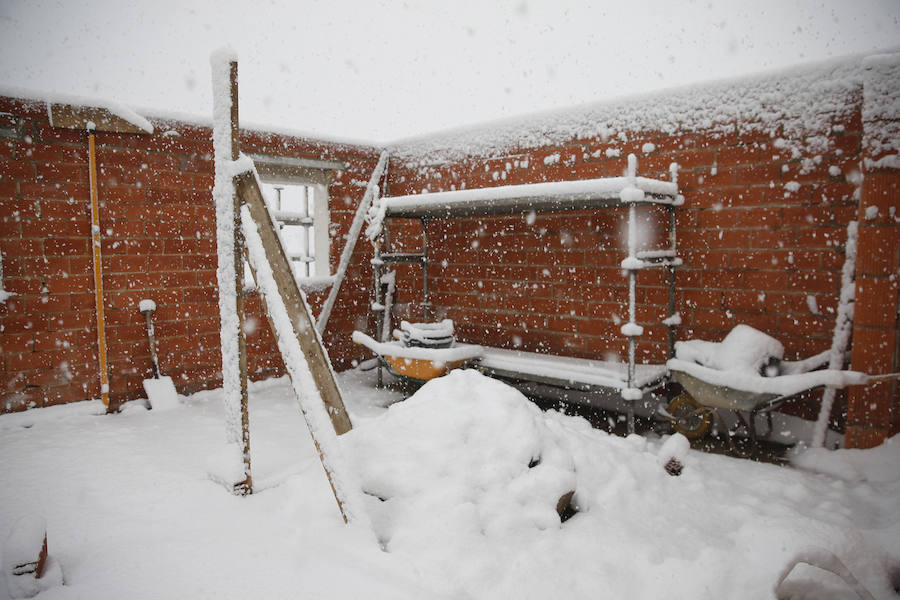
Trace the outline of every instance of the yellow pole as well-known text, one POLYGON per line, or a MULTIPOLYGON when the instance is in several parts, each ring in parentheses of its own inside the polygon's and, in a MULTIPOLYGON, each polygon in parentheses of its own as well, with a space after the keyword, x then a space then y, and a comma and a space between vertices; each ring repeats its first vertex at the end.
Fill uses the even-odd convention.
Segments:
POLYGON ((101 251, 101 236, 99 220, 99 207, 97 187, 95 136, 93 128, 89 127, 88 131, 89 147, 90 182, 92 226, 91 232, 94 281, 98 331, 98 345, 101 398, 105 406, 109 409, 109 386, 104 314, 102 276, 101 251))

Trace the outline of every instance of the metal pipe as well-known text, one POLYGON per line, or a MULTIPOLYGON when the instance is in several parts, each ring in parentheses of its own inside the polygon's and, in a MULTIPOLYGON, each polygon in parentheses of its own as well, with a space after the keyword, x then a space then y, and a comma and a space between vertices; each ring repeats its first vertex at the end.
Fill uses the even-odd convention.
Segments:
MULTIPOLYGON (((669 319, 675 315, 676 297, 676 272, 675 259, 673 256, 672 263, 667 267, 668 273, 668 277, 669 291, 668 295, 669 319)), ((675 231, 676 223, 675 207, 670 204, 667 208, 669 215, 669 223, 670 249, 676 254, 676 235, 675 231)), ((675 330, 676 325, 670 322, 668 329, 668 359, 674 358, 675 330)))
POLYGON ((423 316, 424 322, 428 322, 431 314, 428 284, 428 257, 427 232, 428 218, 422 218, 422 262, 423 284, 423 316))
MULTIPOLYGON (((311 263, 305 259, 314 256, 314 253, 310 251, 311 244, 314 244, 314 236, 310 236, 310 227, 304 224, 301 227, 301 245, 305 276, 309 277, 311 274, 311 263)), ((310 213, 309 207, 310 199, 309 186, 301 186, 301 218, 308 218, 310 213)))
POLYGON ((282 204, 282 190, 285 189, 281 186, 273 186, 276 193, 276 205, 275 210, 280 213, 282 204))

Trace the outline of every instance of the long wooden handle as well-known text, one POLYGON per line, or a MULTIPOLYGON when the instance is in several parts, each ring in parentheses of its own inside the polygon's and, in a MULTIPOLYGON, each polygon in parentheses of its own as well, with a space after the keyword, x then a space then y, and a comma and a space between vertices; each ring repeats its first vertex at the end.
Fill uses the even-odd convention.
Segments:
POLYGON ((109 408, 109 386, 103 297, 101 250, 101 237, 99 217, 99 207, 97 183, 95 136, 92 131, 88 133, 89 147, 89 159, 92 227, 91 231, 95 293, 95 299, 97 315, 99 365, 101 398, 105 406, 109 408))
POLYGON ((900 372, 896 372, 898 373, 893 373, 869 376, 867 381, 864 383, 869 384, 873 384, 880 383, 896 379, 900 379, 900 372))

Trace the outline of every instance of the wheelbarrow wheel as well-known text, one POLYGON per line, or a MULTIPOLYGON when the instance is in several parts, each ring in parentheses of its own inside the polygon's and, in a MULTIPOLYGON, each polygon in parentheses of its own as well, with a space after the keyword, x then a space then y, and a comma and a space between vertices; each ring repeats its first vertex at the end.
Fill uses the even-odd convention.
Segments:
POLYGON ((687 393, 683 393, 670 402, 666 410, 673 418, 672 423, 675 430, 690 439, 702 438, 709 432, 712 422, 708 410, 687 393))

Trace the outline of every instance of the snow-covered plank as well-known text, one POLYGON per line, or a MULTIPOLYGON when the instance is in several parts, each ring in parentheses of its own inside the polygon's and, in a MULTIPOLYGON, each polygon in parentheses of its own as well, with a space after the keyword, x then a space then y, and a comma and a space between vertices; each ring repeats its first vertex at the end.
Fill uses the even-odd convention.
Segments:
POLYGON ((103 106, 87 106, 74 103, 64 103, 48 101, 47 105, 50 122, 53 127, 87 130, 92 128, 97 131, 136 134, 148 134, 154 131, 152 124, 146 119, 126 107, 113 103, 107 103, 103 106), (93 127, 88 126, 93 123, 93 127))
POLYGON ((634 186, 646 194, 645 201, 663 204, 671 204, 677 201, 677 187, 674 183, 640 177, 636 178, 636 182, 626 176, 573 181, 549 182, 419 194, 382 198, 385 217, 445 217, 499 214, 533 211, 562 211, 617 206, 623 204, 622 191, 634 186))
MULTIPOLYGON (((271 267, 272 275, 293 331, 293 336, 297 341, 314 380, 315 386, 327 408, 335 432, 339 435, 349 431, 352 427, 335 380, 328 356, 321 342, 304 296, 297 284, 257 182, 255 175, 252 171, 239 174, 234 178, 235 190, 257 226, 267 264, 271 267)), ((270 320, 274 326, 270 294, 266 294, 266 302, 270 320)), ((276 337, 283 337, 286 332, 275 330, 276 337)))
MULTIPOLYGON (((620 390, 627 388, 628 365, 624 363, 557 356, 513 350, 485 347, 478 365, 483 370, 500 375, 558 385, 568 385, 577 384, 610 388, 620 390)), ((640 388, 646 388, 666 377, 666 367, 662 365, 636 364, 633 385, 640 388)))
MULTIPOLYGON (((858 231, 858 221, 851 221, 847 228, 847 241, 845 247, 845 260, 842 270, 842 284, 828 364, 829 369, 841 369, 844 365, 846 352, 852 335, 856 292, 855 278, 856 270, 858 231)), ((821 407, 811 443, 811 447, 822 447, 824 443, 835 395, 835 388, 827 388, 823 394, 821 407)))

